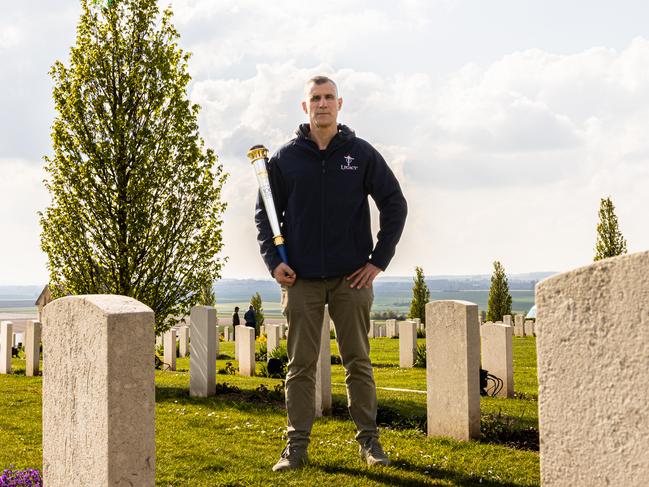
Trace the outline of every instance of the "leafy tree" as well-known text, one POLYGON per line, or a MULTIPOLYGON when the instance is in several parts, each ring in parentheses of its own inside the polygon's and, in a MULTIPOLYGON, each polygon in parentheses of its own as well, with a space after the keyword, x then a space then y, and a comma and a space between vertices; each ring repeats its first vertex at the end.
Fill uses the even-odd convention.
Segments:
POLYGON ((615 213, 615 208, 610 198, 601 198, 599 212, 599 222, 597 226, 597 239, 595 249, 594 261, 596 261, 611 257, 622 255, 627 253, 627 248, 626 241, 619 229, 617 217, 615 213))
POLYGON ((202 288, 219 276, 224 260, 218 256, 222 248, 222 214, 226 205, 221 200, 221 190, 226 176, 213 151, 205 146, 198 129, 199 106, 191 103, 187 96, 189 54, 182 51, 177 44, 179 36, 172 23, 172 10, 159 11, 156 0, 114 0, 99 6, 82 0, 82 12, 77 29, 76 45, 71 48, 69 66, 57 61, 51 69, 56 116, 52 128, 53 156, 45 158, 48 178, 45 184, 51 195, 51 205, 40 216, 42 249, 47 254, 51 289, 55 295, 106 293, 130 296, 148 305, 155 312, 156 332, 161 333, 171 325, 168 316, 186 314, 190 306, 198 302, 202 288))
POLYGON ((430 292, 427 286, 422 268, 417 266, 415 269, 416 273, 415 277, 413 278, 414 282, 412 290, 413 295, 410 307, 410 313, 409 311, 410 318, 420 318, 421 322, 425 324, 425 309, 426 305, 430 300, 430 292))
POLYGON ((263 302, 258 291, 255 295, 253 295, 250 301, 250 306, 252 306, 255 313, 256 325, 256 335, 259 336, 260 328, 264 323, 263 302))
POLYGON ((488 307, 486 320, 494 322, 502 320, 504 315, 511 315, 512 311, 512 298, 509 291, 508 281, 504 269, 499 261, 494 261, 494 271, 491 278, 491 283, 488 301, 488 307))
POLYGON ((198 303, 207 306, 216 306, 216 297, 212 286, 212 282, 208 281, 201 287, 198 303))

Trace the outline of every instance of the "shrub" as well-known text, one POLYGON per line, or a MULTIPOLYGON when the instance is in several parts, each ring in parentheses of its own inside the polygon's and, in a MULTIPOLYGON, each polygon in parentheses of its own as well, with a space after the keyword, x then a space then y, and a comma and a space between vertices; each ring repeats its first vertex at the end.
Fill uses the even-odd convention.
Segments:
POLYGON ((423 329, 417 329, 416 334, 417 338, 424 338, 426 337, 425 328, 421 328, 423 329))
POLYGON ((342 364, 342 360, 340 356, 332 354, 330 363, 333 365, 337 365, 342 364))
POLYGON ((414 367, 422 368, 426 368, 426 346, 425 344, 421 344, 417 346, 416 354, 414 363, 414 367))
POLYGON ((255 352, 255 361, 260 362, 265 362, 267 359, 267 345, 265 341, 261 343, 259 352, 255 352))
POLYGON ((284 364, 288 364, 288 358, 286 346, 283 343, 276 348, 269 354, 268 358, 276 358, 281 360, 284 364))

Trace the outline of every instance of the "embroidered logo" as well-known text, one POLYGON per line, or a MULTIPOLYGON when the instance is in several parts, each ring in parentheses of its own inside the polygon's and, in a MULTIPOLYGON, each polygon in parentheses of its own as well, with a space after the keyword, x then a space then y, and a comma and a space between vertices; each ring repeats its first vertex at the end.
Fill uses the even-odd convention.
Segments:
POLYGON ((348 155, 344 157, 346 164, 347 165, 340 165, 341 170, 354 170, 354 171, 358 169, 358 166, 352 166, 351 164, 354 160, 354 159, 349 153, 348 155))

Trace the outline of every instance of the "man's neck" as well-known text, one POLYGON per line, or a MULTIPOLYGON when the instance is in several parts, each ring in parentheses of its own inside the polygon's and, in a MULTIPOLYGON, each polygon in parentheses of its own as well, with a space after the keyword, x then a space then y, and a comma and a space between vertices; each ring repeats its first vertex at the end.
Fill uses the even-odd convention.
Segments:
POLYGON ((333 124, 325 128, 318 127, 313 124, 310 124, 309 138, 315 142, 318 146, 320 150, 325 150, 328 146, 330 142, 337 133, 337 125, 333 124))

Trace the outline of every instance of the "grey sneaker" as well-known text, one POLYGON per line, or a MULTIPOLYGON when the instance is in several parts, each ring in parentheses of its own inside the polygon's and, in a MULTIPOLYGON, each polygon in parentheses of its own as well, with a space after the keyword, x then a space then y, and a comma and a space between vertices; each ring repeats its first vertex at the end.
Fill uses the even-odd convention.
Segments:
POLYGON ((307 445, 292 445, 288 443, 282 452, 279 461, 273 466, 272 471, 281 471, 299 468, 308 462, 307 445))
POLYGON ((384 452, 380 442, 377 438, 371 438, 359 446, 359 453, 362 460, 367 462, 368 466, 381 465, 390 465, 390 460, 384 452))

